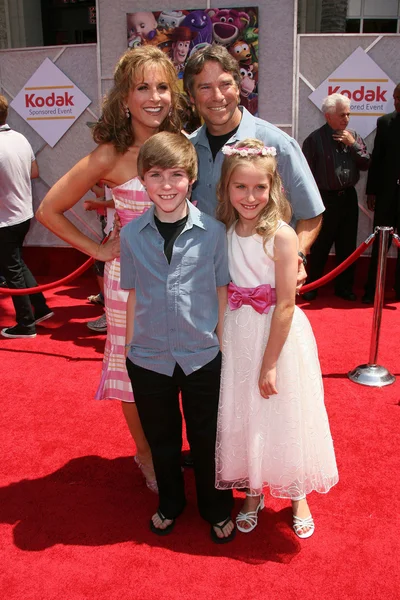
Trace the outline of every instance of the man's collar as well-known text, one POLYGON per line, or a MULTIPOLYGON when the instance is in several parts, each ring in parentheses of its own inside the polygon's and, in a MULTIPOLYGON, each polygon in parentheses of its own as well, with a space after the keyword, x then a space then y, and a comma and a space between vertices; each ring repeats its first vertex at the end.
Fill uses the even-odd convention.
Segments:
POLYGON ((256 138, 256 123, 255 118, 244 106, 239 106, 240 111, 242 112, 242 117, 238 129, 232 137, 232 141, 237 141, 243 139, 243 137, 252 138, 256 138))
POLYGON ((336 131, 329 125, 330 124, 326 121, 324 125, 324 126, 327 130, 333 134, 336 131))
MULTIPOLYGON (((194 225, 200 228, 205 230, 206 227, 203 221, 203 213, 198 209, 189 201, 187 201, 188 211, 188 219, 184 230, 192 228, 194 225)), ((155 222, 154 216, 155 212, 155 205, 153 204, 144 214, 141 218, 141 221, 139 231, 142 231, 145 227, 149 225, 156 229, 157 229, 155 222)))
POLYGON ((5 124, 1 126, 0 127, 0 132, 4 131, 8 131, 12 129, 7 125, 9 124, 5 124))
MULTIPOLYGON (((238 128, 229 141, 235 142, 243 138, 242 131, 246 133, 245 137, 255 137, 256 131, 255 117, 244 107, 239 105, 238 107, 242 115, 238 128)), ((209 147, 206 124, 205 124, 191 135, 189 137, 194 146, 199 145, 209 147)))

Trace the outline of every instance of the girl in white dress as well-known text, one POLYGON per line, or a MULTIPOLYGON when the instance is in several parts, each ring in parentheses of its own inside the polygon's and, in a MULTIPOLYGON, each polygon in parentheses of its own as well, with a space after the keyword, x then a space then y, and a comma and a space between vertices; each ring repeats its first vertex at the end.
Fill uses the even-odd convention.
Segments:
POLYGON ((232 281, 228 289, 229 303, 225 314, 223 344, 223 361, 216 452, 216 487, 221 489, 232 488, 247 488, 246 499, 237 519, 238 530, 248 533, 257 525, 258 511, 264 507, 263 488, 268 486, 272 496, 291 499, 292 503, 294 532, 304 539, 314 533, 314 524, 305 496, 312 491, 326 493, 339 479, 324 399, 322 380, 316 345, 311 327, 305 315, 295 304, 298 263, 298 241, 295 231, 285 223, 290 219, 290 205, 284 195, 275 157, 276 148, 267 148, 258 140, 247 139, 223 148, 225 156, 218 191, 217 217, 226 224, 228 232, 229 265, 232 281))

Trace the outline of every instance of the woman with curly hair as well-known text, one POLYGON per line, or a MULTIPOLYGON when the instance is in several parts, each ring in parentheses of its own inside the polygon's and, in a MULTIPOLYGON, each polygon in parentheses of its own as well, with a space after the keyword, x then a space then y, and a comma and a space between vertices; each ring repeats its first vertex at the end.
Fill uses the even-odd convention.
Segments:
POLYGON ((76 228, 64 215, 73 206, 99 181, 111 188, 116 209, 122 225, 144 213, 152 203, 138 177, 137 168, 137 159, 140 147, 151 135, 164 130, 175 132, 180 131, 180 121, 178 115, 178 92, 176 72, 172 63, 163 52, 153 46, 145 46, 126 52, 117 63, 114 74, 114 84, 104 102, 102 116, 93 129, 93 137, 98 146, 94 151, 80 161, 53 186, 44 199, 37 212, 37 219, 62 239, 81 251, 99 260, 108 261, 105 270, 105 304, 107 319, 107 336, 101 381, 95 399, 116 399, 121 401, 123 413, 137 449, 135 460, 145 476, 147 485, 153 491, 158 491, 152 463, 151 453, 140 422, 125 364, 125 333, 127 292, 120 289, 119 236, 114 234, 103 246, 98 244, 76 228))

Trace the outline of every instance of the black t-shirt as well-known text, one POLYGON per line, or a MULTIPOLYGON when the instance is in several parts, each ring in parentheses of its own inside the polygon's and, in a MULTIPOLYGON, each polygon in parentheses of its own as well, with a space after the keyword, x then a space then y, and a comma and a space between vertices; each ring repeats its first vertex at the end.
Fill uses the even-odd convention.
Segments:
POLYGON ((161 222, 154 214, 155 223, 158 230, 164 240, 164 252, 169 264, 172 256, 173 246, 175 241, 184 228, 188 219, 188 215, 181 219, 173 223, 167 222, 161 222))
POLYGON ((237 130, 239 125, 234 129, 226 134, 217 136, 213 135, 206 128, 206 133, 209 143, 212 154, 214 161, 218 152, 226 143, 237 130))

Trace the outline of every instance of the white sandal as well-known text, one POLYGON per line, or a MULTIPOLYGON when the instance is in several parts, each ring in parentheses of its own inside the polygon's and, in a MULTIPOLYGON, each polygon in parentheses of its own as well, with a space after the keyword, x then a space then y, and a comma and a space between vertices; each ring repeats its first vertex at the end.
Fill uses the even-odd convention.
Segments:
POLYGON ((154 492, 154 493, 158 494, 158 488, 157 481, 155 477, 154 470, 150 467, 143 464, 138 456, 139 455, 134 455, 134 460, 137 465, 141 471, 146 481, 146 485, 150 491, 154 492), (153 472, 154 478, 151 478, 150 473, 153 472))
POLYGON ((297 516, 293 515, 293 529, 296 534, 300 538, 305 539, 310 537, 313 535, 315 528, 313 517, 310 515, 305 518, 301 518, 297 516), (300 533, 298 532, 304 529, 309 529, 304 533, 300 533))
MULTIPOLYGON (((257 526, 258 520, 258 512, 264 508, 264 494, 261 494, 259 503, 255 511, 244 512, 240 511, 236 518, 236 524, 237 528, 240 532, 247 533, 251 532, 257 526), (239 522, 244 522, 250 525, 247 529, 239 525, 239 522)), ((251 494, 246 494, 246 496, 251 497, 251 494)))

